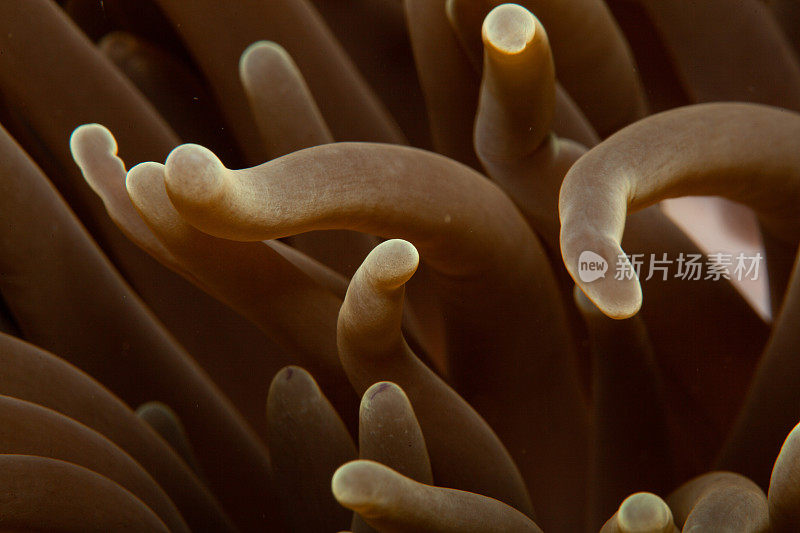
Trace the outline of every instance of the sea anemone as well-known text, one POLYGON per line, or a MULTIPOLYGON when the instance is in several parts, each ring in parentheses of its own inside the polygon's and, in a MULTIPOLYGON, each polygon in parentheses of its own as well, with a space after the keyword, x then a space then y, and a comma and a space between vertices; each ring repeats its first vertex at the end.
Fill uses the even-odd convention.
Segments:
POLYGON ((800 274, 794 260, 800 239, 800 79, 798 11, 788 1, 526 0, 511 5, 492 0, 238 0, 229 2, 165 0, 11 0, 0 3, 0 514, 0 529, 69 531, 550 532, 795 531, 800 529, 800 371, 797 361, 800 274), (746 205, 755 215, 736 226, 759 233, 754 248, 769 275, 769 298, 743 297, 722 258, 682 229, 694 223, 686 208, 665 214, 661 201, 688 195, 718 196, 746 205), (706 275, 678 276, 665 266, 688 257, 708 268, 706 275), (650 257, 649 270, 637 271, 637 257, 650 257))

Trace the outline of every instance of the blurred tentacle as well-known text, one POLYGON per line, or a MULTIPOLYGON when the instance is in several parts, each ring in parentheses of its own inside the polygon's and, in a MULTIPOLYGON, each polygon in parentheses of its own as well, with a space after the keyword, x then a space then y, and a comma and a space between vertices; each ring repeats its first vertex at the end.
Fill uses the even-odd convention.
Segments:
POLYGON ((425 485, 402 475, 387 467, 371 461, 360 460, 345 464, 336 471, 331 483, 333 492, 339 503, 361 515, 366 522, 380 531, 390 531, 398 533, 411 533, 421 531, 454 531, 475 533, 493 530, 524 532, 541 532, 540 528, 521 512, 494 499, 469 492, 425 485))
POLYGON ((769 531, 769 516, 766 495, 756 484, 743 476, 729 472, 710 472, 685 483, 666 498, 674 516, 675 523, 685 531, 700 530, 750 532, 762 532, 769 531))
POLYGON ((312 0, 315 6, 359 70, 402 129, 410 145, 430 150, 430 135, 426 118, 424 100, 414 63, 414 59, 401 0, 357 0, 349 2, 331 2, 327 0, 312 0))
POLYGON ((127 402, 135 405, 155 398, 171 405, 182 418, 213 489, 231 513, 244 522, 261 524, 261 514, 270 512, 269 462, 266 451, 252 430, 199 366, 164 329, 108 262, 40 171, 4 132, 0 131, 0 154, 4 163, 0 170, 0 213, 15 224, 0 224, 0 242, 3 247, 0 262, 2 292, 27 339, 55 352, 101 381, 127 402), (231 445, 239 449, 237 454, 224 453, 231 445))
POLYGON ((106 438, 91 429, 49 409, 32 403, 6 396, 0 395, 0 455, 28 455, 49 457, 81 466, 106 477, 128 490, 149 507, 174 532, 188 532, 189 528, 169 498, 158 485, 134 460, 106 438))
MULTIPOLYGON (((424 437, 410 401, 403 390, 394 383, 384 381, 373 384, 363 395, 359 415, 359 458, 374 461, 384 465, 413 480, 429 485, 433 485, 433 475, 424 437)), ((355 514, 351 529, 355 533, 368 533, 376 531, 368 526, 359 515, 355 514)))
MULTIPOLYGON (((613 264, 623 252, 619 244, 627 211, 635 211, 664 198, 695 194, 720 194, 749 205, 759 212, 761 223, 773 234, 782 238, 785 246, 796 247, 800 229, 794 218, 795 207, 800 199, 797 175, 800 171, 800 157, 795 149, 794 140, 800 131, 800 118, 793 113, 769 107, 745 104, 706 104, 673 110, 649 118, 627 128, 597 146, 571 168, 562 185, 559 208, 562 222, 561 247, 566 267, 583 291, 610 317, 624 318, 635 314, 641 305, 641 289, 637 278, 617 280, 609 277, 590 285, 580 280, 577 274, 578 258, 583 250, 592 249, 613 264), (768 194, 745 187, 753 179, 772 184, 768 194), (740 133, 737 138, 723 133, 733 130, 740 133), (678 149, 682 155, 678 160, 673 156, 678 149)), ((622 265, 631 268, 626 258, 622 265)))
POLYGON ((241 157, 234 151, 234 143, 229 134, 213 96, 201 76, 180 57, 135 34, 122 31, 112 31, 98 41, 98 48, 141 92, 181 139, 187 142, 194 142, 208 146, 227 159, 237 160, 241 157))
POLYGON ((575 299, 588 327, 593 364, 594 450, 591 503, 592 527, 603 520, 624 496, 638 489, 659 493, 663 493, 673 488, 674 474, 668 428, 664 387, 646 328, 639 316, 626 321, 615 321, 606 317, 576 288, 575 299))
POLYGON ((717 467, 737 471, 751 478, 763 487, 767 487, 772 464, 787 434, 800 418, 800 392, 796 385, 800 375, 800 363, 797 357, 797 348, 800 337, 797 328, 797 322, 800 317, 800 263, 796 263, 788 291, 784 300, 783 306, 772 327, 771 335, 760 359, 737 420, 717 459, 717 467))
POLYGON ((53 459, 26 455, 0 455, 0 485, 15 497, 0 499, 0 513, 3 517, 3 526, 12 530, 69 531, 102 532, 107 531, 150 531, 168 533, 169 529, 141 500, 109 479, 87 469, 70 463, 53 459))
POLYGON ((433 147, 437 152, 474 168, 480 168, 473 147, 472 136, 474 116, 478 98, 479 82, 467 57, 462 50, 449 24, 445 9, 446 0, 403 0, 415 63, 426 105, 433 147))
POLYGON ((219 504, 182 460, 122 402, 90 377, 61 359, 29 344, 6 335, 0 335, 0 367, 4 368, 0 376, 0 394, 17 398, 52 409, 96 431, 114 442, 147 470, 175 503, 193 531, 235 531, 234 527, 219 504))
MULTIPOLYGON (((232 365, 220 364, 218 354, 231 350, 263 357, 264 352, 282 355, 256 328, 227 308, 145 255, 117 229, 73 162, 67 140, 77 125, 101 121, 116 132, 122 147, 121 156, 127 161, 162 160, 179 141, 177 136, 129 81, 74 25, 52 0, 32 0, 21 3, 0 2, 0 90, 3 101, 14 105, 3 104, 4 124, 44 170, 67 202, 126 280, 188 351, 223 382, 232 365)), ((135 2, 137 16, 150 12, 148 1, 135 2)), ((263 425, 263 417, 259 410, 250 423, 263 425)), ((235 387, 225 387, 232 398, 241 399, 235 387)), ((107 0, 109 12, 119 2, 107 0)), ((237 400, 238 406, 246 411, 248 404, 237 400)))
POLYGON ((253 42, 267 39, 281 44, 298 64, 330 128, 337 139, 396 143, 403 143, 402 133, 364 81, 314 8, 305 0, 284 0, 272 2, 248 1, 240 5, 206 0, 187 3, 181 0, 158 0, 158 4, 169 18, 211 85, 228 123, 250 163, 265 161, 266 157, 238 75, 239 56, 253 42))
POLYGON ((285 521, 291 531, 330 531, 346 527, 350 522, 350 515, 337 504, 330 493, 330 479, 337 467, 357 456, 355 446, 343 422, 318 387, 311 375, 300 367, 287 367, 277 373, 270 386, 267 404, 267 417, 270 431, 269 442, 270 455, 273 461, 274 480, 282 501, 285 521))
POLYGON ((672 513, 668 505, 654 493, 640 492, 628 496, 620 505, 616 513, 602 526, 600 533, 679 533, 674 523, 672 513))
POLYGON ((202 477, 194 452, 186 434, 182 423, 175 412, 166 405, 160 402, 148 402, 136 408, 136 415, 156 432, 183 460, 198 476, 202 477))
POLYGON ((800 529, 800 486, 797 481, 800 477, 800 423, 789 434, 783 444, 772 471, 769 485, 768 498, 770 521, 770 528, 777 533, 787 533, 800 529))
POLYGON ((740 0, 734 3, 723 0, 707 0, 684 5, 656 0, 638 0, 647 12, 674 62, 677 73, 690 97, 697 103, 717 101, 745 101, 782 107, 800 111, 800 65, 766 4, 757 0, 740 0))

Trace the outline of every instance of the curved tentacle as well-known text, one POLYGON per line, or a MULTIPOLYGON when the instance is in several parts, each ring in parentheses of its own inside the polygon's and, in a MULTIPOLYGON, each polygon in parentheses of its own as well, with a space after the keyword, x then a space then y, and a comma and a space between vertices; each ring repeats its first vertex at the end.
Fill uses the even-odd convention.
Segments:
POLYGON ((338 340, 340 358, 350 380, 359 392, 367 390, 375 381, 390 380, 398 384, 409 396, 424 436, 436 480, 440 484, 487 495, 505 502, 530 515, 533 511, 523 480, 504 446, 483 419, 454 391, 420 361, 404 341, 400 327, 405 284, 417 268, 419 257, 415 248, 406 241, 390 240, 379 245, 367 257, 352 280, 339 315, 338 340))
POLYGON ((153 316, 101 253, 44 176, 17 146, 0 129, 0 154, 5 163, 0 168, 0 212, 15 224, 0 224, 0 267, 4 274, 0 279, 3 294, 27 339, 55 352, 100 380, 127 402, 135 405, 155 398, 170 404, 183 420, 214 491, 238 519, 259 524, 272 503, 267 452, 252 430, 205 373, 153 316), (222 453, 233 444, 238 448, 238 454, 222 453), (237 484, 230 483, 233 471, 237 484))
POLYGON ((124 165, 115 155, 115 142, 110 132, 98 125, 87 125, 78 129, 73 136, 76 156, 87 178, 104 200, 110 213, 132 238, 162 262, 249 319, 291 356, 277 358, 261 353, 241 353, 237 358, 239 371, 231 371, 230 386, 239 389, 240 398, 260 414, 264 398, 263 381, 272 378, 277 371, 294 357, 313 370, 339 406, 350 406, 349 413, 355 409, 357 400, 340 369, 335 343, 335 318, 347 284, 342 277, 304 255, 277 241, 242 244, 212 237, 196 230, 183 221, 166 196, 162 166, 155 163, 137 165, 129 173, 127 181, 132 192, 127 193, 124 165), (242 373, 248 376, 246 383, 241 378, 242 373), (309 335, 310 325, 315 333, 309 335), (306 316, 299 322, 297 316, 306 316))
MULTIPOLYGON (((333 138, 299 69, 285 49, 275 43, 260 42, 252 44, 242 55, 239 66, 242 82, 270 159, 276 158, 301 149, 333 142, 333 138)), ((291 245, 349 278, 369 251, 377 243, 373 237, 355 232, 335 231, 311 232, 292 237, 291 245)))
POLYGON ((371 461, 359 460, 342 465, 334 474, 331 484, 333 493, 339 503, 363 516, 365 521, 380 531, 391 531, 399 533, 411 533, 421 531, 433 531, 475 533, 493 530, 524 532, 541 532, 540 528, 521 512, 494 499, 468 492, 422 484, 402 475, 387 467, 371 461))
POLYGON ((160 402, 148 402, 138 407, 135 414, 158 434, 183 460, 198 476, 202 476, 193 450, 182 423, 176 413, 166 405, 160 402))
POLYGON ((736 470, 747 476, 763 487, 767 487, 772 464, 787 434, 800 418, 800 393, 796 384, 800 378, 800 364, 797 357, 797 348, 800 337, 796 324, 800 316, 800 264, 796 262, 789 289, 784 299, 783 306, 772 327, 771 335, 760 359, 738 417, 717 459, 717 468, 736 470))
MULTIPOLYGON (((127 172, 123 161, 117 154, 117 141, 108 129, 98 124, 85 124, 75 129, 70 140, 73 157, 80 168, 87 182, 102 200, 109 215, 127 237, 165 266, 185 277, 194 283, 199 284, 163 244, 147 225, 135 208, 125 186, 127 172)), ((322 286, 343 298, 347 283, 344 278, 290 247, 276 241, 266 244, 322 286)))
MULTIPOLYGON (((189 144, 175 150, 166 161, 167 189, 173 204, 188 222, 213 235, 241 240, 262 240, 314 229, 347 228, 388 237, 406 238, 419 247, 430 269, 444 308, 452 363, 451 370, 457 387, 506 442, 513 456, 521 458, 530 445, 532 422, 530 411, 517 398, 529 395, 534 382, 541 407, 533 411, 544 425, 555 425, 560 431, 537 436, 551 453, 547 462, 528 456, 537 467, 551 470, 540 478, 558 479, 565 505, 580 488, 586 453, 587 412, 574 368, 573 345, 566 323, 564 307, 546 257, 537 240, 509 199, 484 177, 444 157, 405 147, 367 144, 341 143, 306 149, 251 169, 230 172, 207 150, 189 144)), ((542 498, 553 498, 556 492, 542 488, 542 498)))
POLYGON ((732 3, 721 0, 707 0, 685 4, 652 0, 638 0, 647 12, 674 62, 677 73, 690 97, 697 103, 717 101, 744 101, 761 103, 800 111, 800 65, 772 15, 768 6, 758 0, 742 0, 732 3))
POLYGON ((755 483, 740 475, 729 472, 710 472, 686 482, 671 494, 666 500, 672 510, 676 524, 685 531, 698 530, 761 532, 769 530, 769 516, 766 495, 755 483))
MULTIPOLYGON (((209 292, 242 313, 318 375, 321 382, 338 406, 347 412, 354 410, 357 399, 346 380, 338 359, 335 341, 335 318, 338 314, 339 298, 318 285, 288 262, 266 242, 242 243, 213 237, 201 232, 184 222, 171 205, 165 191, 163 166, 155 163, 141 163, 128 172, 126 185, 133 202, 150 227, 209 292)), ((275 361, 265 361, 263 374, 274 374, 275 361)))
POLYGON ((583 251, 592 250, 613 265, 621 258, 624 267, 632 268, 620 245, 626 213, 645 207, 663 198, 694 194, 719 194, 751 206, 758 212, 764 229, 794 248, 800 235, 800 224, 796 223, 795 208, 800 200, 799 179, 800 157, 794 142, 800 132, 800 119, 796 114, 778 109, 746 104, 706 104, 673 110, 650 117, 625 129, 597 146, 571 168, 564 181, 560 194, 561 249, 567 269, 587 296, 606 314, 615 318, 627 318, 639 310, 642 298, 638 278, 616 280, 609 276, 590 284, 578 277, 578 258, 583 251), (767 194, 745 185, 755 179, 771 185, 767 194), (727 134, 732 129, 740 135, 733 138, 727 134))
POLYGON ((277 373, 270 386, 267 404, 267 417, 270 431, 269 447, 273 465, 274 479, 283 503, 284 519, 291 531, 330 531, 345 527, 350 524, 350 515, 335 502, 330 493, 329 485, 331 476, 340 465, 357 457, 356 448, 343 422, 318 387, 311 375, 301 368, 289 366, 277 373))
POLYGON ((3 517, 3 526, 12 530, 37 531, 100 532, 113 531, 149 531, 165 533, 170 531, 162 521, 138 498, 109 479, 85 468, 59 460, 27 455, 0 455, 0 485, 14 497, 0 499, 0 513, 3 517))
POLYGON ((0 395, 0 455, 28 455, 49 457, 81 466, 106 477, 123 487, 140 499, 174 532, 189 532, 189 528, 169 498, 152 478, 134 460, 106 438, 91 429, 47 408, 15 398, 0 395))
MULTIPOLYGON (((67 140, 77 125, 95 121, 105 123, 116 132, 121 143, 123 158, 131 161, 162 160, 179 141, 176 135, 136 89, 69 20, 56 3, 49 0, 33 0, 20 3, 0 2, 0 89, 4 99, 15 105, 4 106, 9 116, 3 118, 5 125, 39 164, 121 274, 183 346, 215 375, 224 373, 227 367, 218 363, 218 354, 230 350, 257 355, 278 352, 257 329, 226 307, 147 257, 117 229, 73 162, 67 140)), ((264 423, 259 412, 251 424, 264 423)), ((238 392, 230 386, 227 390, 235 398, 238 392)), ((149 4, 142 2, 137 15, 149 4)), ((4 146, 8 137, 0 133, 4 146)))
POLYGON ((800 423, 788 435, 780 451, 771 474, 768 495, 770 526, 776 533, 787 533, 800 529, 800 487, 797 481, 800 476, 800 423))
POLYGON ((0 394, 17 398, 54 410, 102 434, 120 447, 147 470, 175 503, 193 531, 205 531, 211 533, 216 531, 233 532, 235 528, 218 503, 196 476, 165 442, 139 420, 130 409, 93 379, 61 359, 22 341, 6 335, 0 335, 0 367, 4 368, 0 376, 0 394))
MULTIPOLYGON (((553 136, 543 137, 550 127, 548 118, 552 113, 553 77, 546 36, 533 15, 519 6, 500 6, 487 15, 484 28, 485 58, 484 78, 476 127, 476 149, 489 174, 511 197, 546 244, 552 261, 558 261, 558 191, 568 170, 585 152, 582 147, 553 136), (503 52, 503 43, 516 43, 518 53, 503 52)), ((690 447, 680 453, 678 463, 686 464, 687 475, 694 475, 710 461, 734 416, 741 386, 745 386, 767 334, 767 328, 727 282, 695 280, 691 282, 656 276, 644 282, 643 289, 651 302, 642 315, 652 334, 657 360, 669 373, 672 408, 680 418, 679 427, 689 428, 693 439, 690 447), (702 299, 708 306, 675 313, 675 301, 702 299), (718 324, 708 325, 699 336, 696 324, 708 316, 720 316, 718 324), (699 353, 704 357, 702 364, 683 364, 682 358, 697 358, 699 353), (722 395, 715 383, 731 384, 722 395), (722 363, 724 372, 717 370, 722 363)), ((625 244, 631 252, 654 258, 663 255, 696 254, 700 251, 655 205, 629 217, 625 231, 625 244)), ((573 286, 561 264, 555 267, 565 298, 573 286)))

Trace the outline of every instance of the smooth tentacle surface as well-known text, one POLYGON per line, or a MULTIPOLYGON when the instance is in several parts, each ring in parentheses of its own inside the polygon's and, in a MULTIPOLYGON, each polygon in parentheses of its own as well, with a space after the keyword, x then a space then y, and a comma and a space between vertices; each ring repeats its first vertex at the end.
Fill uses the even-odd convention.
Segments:
POLYGON ((564 176, 569 168, 585 151, 580 145, 550 135, 556 105, 555 72, 547 34, 538 19, 522 6, 504 3, 487 14, 483 25, 484 63, 480 97, 475 123, 475 149, 489 175, 520 207, 527 220, 553 253, 557 250, 558 223, 556 198, 564 176))
MULTIPOLYGON (((525 0, 518 3, 533 13, 546 28, 553 46, 553 52, 559 79, 603 138, 646 114, 646 101, 631 53, 623 36, 604 2, 595 0, 554 1, 550 0, 525 0)), ((502 2, 497 0, 449 0, 448 13, 471 56, 481 58, 480 29, 487 13, 502 2)))
MULTIPOLYGON (((553 89, 552 63, 544 30, 532 14, 520 6, 503 5, 490 12, 484 23, 485 68, 476 124, 476 150, 490 177, 513 199, 532 227, 548 246, 554 269, 562 284, 564 296, 568 298, 572 284, 557 258, 559 228, 557 218, 558 192, 566 172, 585 151, 582 147, 547 133, 551 127, 549 117, 558 115, 558 104, 553 111, 553 89)), ((643 290, 652 303, 642 314, 654 340, 657 360, 669 375, 671 389, 679 391, 671 396, 672 409, 678 417, 677 427, 690 428, 693 440, 686 450, 682 450, 677 461, 688 476, 698 473, 713 456, 733 418, 739 401, 738 388, 745 386, 767 334, 766 327, 727 281, 694 280, 690 283, 668 276, 654 276, 645 269, 643 290), (675 314, 674 301, 696 299, 706 302, 708 307, 691 308, 675 314), (700 336, 696 334, 696 324, 710 315, 721 317, 718 324, 709 324, 700 336), (734 384, 726 395, 719 394, 721 384, 734 384), (700 355, 704 358, 701 363, 687 363, 700 355)), ((652 259, 700 253, 696 246, 655 205, 628 217, 625 232, 625 245, 629 251, 652 259)), ((610 500, 615 504, 622 493, 610 500)))
POLYGON ((311 375, 301 368, 290 366, 277 373, 270 386, 267 404, 267 417, 270 431, 269 444, 275 479, 283 505, 285 523, 291 531, 331 531, 350 525, 350 516, 331 496, 329 488, 331 476, 338 466, 357 457, 355 446, 343 422, 318 387, 311 375))
MULTIPOLYGON (((242 54, 239 66, 241 79, 269 157, 273 159, 301 149, 333 142, 333 138, 297 66, 285 50, 275 43, 260 42, 252 45, 242 54)), ((291 239, 292 246, 327 265, 349 278, 369 251, 377 243, 373 237, 355 232, 335 231, 312 232, 295 236, 291 239)))
POLYGON ((560 498, 565 505, 581 490, 587 426, 586 411, 574 368, 573 349, 557 287, 542 248, 509 199, 484 177, 446 158, 411 148, 369 144, 341 143, 306 149, 253 168, 237 171, 228 170, 207 150, 189 144, 174 150, 166 162, 167 191, 175 207, 188 222, 213 235, 240 240, 263 240, 315 229, 347 228, 382 236, 405 238, 417 245, 431 271, 445 311, 453 379, 465 396, 497 431, 518 461, 524 456, 534 435, 529 428, 542 424, 560 428, 536 439, 547 452, 535 457, 528 454, 532 470, 549 470, 531 476, 542 480, 541 498, 560 498), (517 398, 532 395, 538 408, 522 407, 517 398), (562 487, 563 493, 553 491, 553 486, 562 487))
POLYGON ((594 451, 592 479, 591 510, 595 522, 602 521, 625 495, 638 488, 662 494, 673 487, 674 472, 668 427, 665 391, 646 328, 639 316, 626 321, 615 321, 605 316, 576 288, 575 300, 586 322, 589 333, 593 367, 594 451))
POLYGON ((149 531, 166 533, 171 530, 138 498, 109 479, 85 468, 60 460, 27 455, 0 455, 0 484, 15 497, 0 499, 0 514, 3 518, 3 527, 18 531, 31 531, 100 532, 115 531, 126 532, 149 531))
POLYGON ((795 531, 800 527, 800 484, 798 480, 800 476, 800 423, 788 435, 775 462, 770 481, 768 495, 770 522, 773 531, 780 533, 795 531))
POLYGON ((352 280, 339 315, 338 342, 341 361, 355 389, 361 393, 377 381, 390 380, 398 384, 408 394, 424 435, 436 481, 442 485, 480 493, 501 500, 531 515, 533 511, 524 483, 511 458, 495 434, 472 408, 413 354, 402 337, 401 326, 404 285, 416 270, 419 259, 416 249, 407 241, 391 240, 378 245, 367 257, 352 280), (469 473, 463 469, 468 463, 469 473))
POLYGON ((774 323, 769 341, 762 355, 737 419, 717 459, 717 467, 737 471, 756 481, 761 487, 767 487, 772 464, 787 434, 800 418, 800 393, 796 384, 800 376, 800 364, 797 357, 797 348, 800 337, 797 328, 797 322, 800 317, 800 263, 796 263, 790 286, 783 303, 781 311, 774 323))
MULTIPOLYGON (((383 381, 372 385, 363 395, 359 413, 359 458, 374 461, 389 467, 403 475, 421 483, 433 485, 433 477, 430 460, 421 428, 408 398, 402 389, 394 383, 383 381)), ((374 531, 359 515, 355 514, 351 528, 353 533, 373 533, 374 531)))
POLYGON ((666 500, 672 510, 676 524, 685 531, 700 530, 758 532, 769 531, 769 515, 766 495, 755 483, 740 475, 729 472, 710 472, 689 481, 673 492, 666 500))
POLYGON ((678 109, 659 114, 632 125, 598 145, 570 169, 562 186, 559 207, 561 222, 561 250, 567 269, 584 292, 603 312, 614 318, 625 318, 637 313, 642 303, 641 289, 637 277, 618 279, 608 276, 591 283, 583 282, 578 275, 578 258, 584 250, 594 251, 610 264, 616 264, 619 257, 624 267, 633 270, 620 245, 626 213, 645 207, 664 198, 695 194, 718 194, 749 205, 756 210, 765 229, 788 246, 796 247, 800 228, 794 216, 800 197, 800 155, 793 144, 800 131, 800 116, 788 111, 750 104, 707 104, 678 109), (747 187, 756 180, 772 185, 766 193, 760 188, 747 187), (731 129, 740 133, 733 139, 720 133, 731 129), (678 160, 673 156, 678 150, 683 154, 678 160))
POLYGON ((193 531, 235 531, 234 527, 218 503, 196 476, 168 445, 138 419, 130 409, 93 379, 60 358, 10 336, 0 334, 0 366, 4 369, 0 376, 0 394, 31 402, 56 411, 102 434, 124 450, 149 472, 175 503, 193 531))
POLYGON ((170 499, 150 476, 129 456, 102 435, 64 416, 44 407, 11 397, 0 395, 0 455, 27 455, 49 457, 81 466, 106 477, 128 490, 155 512, 171 531, 188 533, 190 530, 170 499))
POLYGON ((154 317, 109 263, 44 176, 4 132, 0 132, 0 152, 5 163, 0 170, 0 212, 15 223, 0 225, 1 262, 4 275, 0 280, 3 294, 27 339, 58 354, 104 383, 124 400, 134 405, 157 398, 172 406, 184 422, 212 487, 229 487, 218 492, 228 509, 241 509, 238 519, 260 524, 261 511, 245 502, 260 500, 262 509, 268 509, 272 500, 269 485, 269 463, 266 451, 251 429, 206 374, 154 317), (240 452, 233 455, 220 454, 234 442, 240 452), (232 471, 238 476, 237 490, 229 490, 232 471))
POLYGON ((137 408, 136 415, 155 431, 183 460, 198 476, 202 476, 194 453, 183 426, 176 413, 166 405, 160 402, 148 402, 137 408))
POLYGON ((494 499, 468 492, 446 488, 440 488, 422 484, 404 476, 387 467, 371 461, 359 460, 345 464, 336 471, 331 482, 333 494, 342 505, 356 512, 379 531, 389 531, 397 533, 410 533, 422 531, 457 531, 465 533, 477 533, 489 530, 515 532, 541 532, 540 528, 521 512, 494 499))
POLYGON ((265 160, 265 151, 258 141, 257 128, 249 109, 237 72, 240 54, 252 43, 267 39, 281 44, 298 64, 336 139, 403 143, 403 137, 396 125, 366 84, 312 5, 306 0, 282 0, 275 2, 259 2, 251 0, 239 5, 204 0, 188 3, 178 0, 159 0, 158 4, 170 19, 213 87, 228 122, 251 163, 265 160), (209 39, 208 35, 218 35, 223 31, 225 38, 209 39), (356 105, 359 112, 351 112, 356 105))

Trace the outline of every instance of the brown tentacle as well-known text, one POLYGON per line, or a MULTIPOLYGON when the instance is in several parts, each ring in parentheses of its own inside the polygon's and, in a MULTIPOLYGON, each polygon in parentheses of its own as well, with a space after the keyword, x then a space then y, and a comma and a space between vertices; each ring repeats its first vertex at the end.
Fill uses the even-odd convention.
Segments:
POLYGON ((491 530, 523 532, 541 532, 540 528, 524 514, 494 499, 464 491, 429 486, 412 480, 387 467, 371 461, 360 460, 348 463, 336 470, 332 482, 332 489, 335 496, 342 505, 357 512, 371 525, 380 531, 390 531, 398 533, 409 533, 421 531, 431 531, 475 533, 491 530))
POLYGON ((274 477, 282 501, 285 521, 291 531, 330 531, 350 525, 350 515, 336 503, 330 492, 330 479, 337 467, 357 456, 355 446, 343 422, 318 387, 311 375, 301 368, 290 366, 280 371, 271 382, 267 404, 267 417, 270 430, 269 447, 273 465, 274 477))
POLYGON ((15 497, 0 499, 0 513, 3 517, 3 526, 12 530, 35 531, 96 532, 116 531, 123 532, 150 531, 167 533, 169 529, 147 506, 132 494, 109 479, 87 469, 70 463, 53 459, 26 455, 0 455, 0 486, 15 497))

